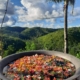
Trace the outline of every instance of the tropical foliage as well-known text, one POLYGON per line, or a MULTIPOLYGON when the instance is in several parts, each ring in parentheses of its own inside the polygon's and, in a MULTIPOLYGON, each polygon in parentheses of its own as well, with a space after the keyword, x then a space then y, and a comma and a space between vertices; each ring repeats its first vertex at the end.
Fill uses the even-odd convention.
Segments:
MULTIPOLYGON (((25 29, 19 32, 18 32, 20 28, 20 26, 18 30, 17 28, 18 31, 15 32, 19 34, 19 35, 23 35, 21 34, 26 31, 27 33, 27 30, 29 34, 25 33, 23 34, 25 35, 29 35, 29 38, 25 38, 26 36, 24 38, 18 37, 16 35, 14 30, 12 33, 10 33, 11 29, 10 32, 8 28, 8 31, 5 27, 5 31, 7 32, 3 33, 3 45, 4 51, 3 56, 7 56, 11 54, 23 51, 37 50, 41 49, 42 50, 54 50, 63 52, 64 50, 64 30, 62 29, 58 29, 57 31, 57 29, 41 28, 36 29, 36 27, 34 28, 29 28, 29 29, 28 31, 28 27, 27 29, 26 27, 25 29), (32 34, 35 33, 35 34, 33 37, 32 34), (33 31, 31 32, 29 32, 29 31, 33 31)), ((80 27, 75 27, 73 28, 69 28, 68 31, 68 41, 69 39, 68 43, 69 47, 68 45, 69 48, 68 49, 70 54, 75 56, 79 58, 80 58, 80 27)), ((11 26, 10 28, 12 28, 11 26)))

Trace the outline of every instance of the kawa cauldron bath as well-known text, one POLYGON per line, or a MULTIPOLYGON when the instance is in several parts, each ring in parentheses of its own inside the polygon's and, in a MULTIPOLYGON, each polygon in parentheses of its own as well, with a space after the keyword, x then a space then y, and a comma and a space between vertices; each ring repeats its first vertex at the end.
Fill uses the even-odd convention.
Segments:
POLYGON ((0 79, 5 80, 73 80, 80 76, 80 60, 75 57, 71 55, 60 52, 54 51, 38 50, 33 50, 35 51, 23 52, 17 54, 13 54, 4 58, 0 61, 0 79))

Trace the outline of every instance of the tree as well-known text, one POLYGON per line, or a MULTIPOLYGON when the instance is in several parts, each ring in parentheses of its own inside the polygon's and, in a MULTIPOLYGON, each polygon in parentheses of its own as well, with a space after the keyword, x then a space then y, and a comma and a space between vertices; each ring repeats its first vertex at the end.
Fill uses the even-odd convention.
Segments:
POLYGON ((15 51, 15 49, 13 45, 9 45, 5 51, 4 52, 3 57, 7 56, 14 53, 15 51))
MULTIPOLYGON (((68 6, 71 5, 74 7, 75 0, 50 0, 48 1, 52 1, 56 3, 64 2, 63 10, 64 12, 64 53, 68 53, 68 36, 67 32, 68 22, 68 6)), ((72 12, 73 14, 73 9, 72 12)))

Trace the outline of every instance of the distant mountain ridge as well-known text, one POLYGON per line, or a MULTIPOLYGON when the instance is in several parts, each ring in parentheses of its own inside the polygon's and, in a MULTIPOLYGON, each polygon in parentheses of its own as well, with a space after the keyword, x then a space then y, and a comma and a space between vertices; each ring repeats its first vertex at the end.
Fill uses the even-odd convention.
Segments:
POLYGON ((45 35, 51 32, 53 32, 59 29, 44 28, 38 27, 29 28, 27 27, 17 27, 19 26, 15 27, 11 27, 7 26, 9 27, 3 27, 2 30, 2 34, 9 37, 9 36, 13 37, 17 37, 21 39, 31 39, 35 37, 39 37, 43 35, 45 35))

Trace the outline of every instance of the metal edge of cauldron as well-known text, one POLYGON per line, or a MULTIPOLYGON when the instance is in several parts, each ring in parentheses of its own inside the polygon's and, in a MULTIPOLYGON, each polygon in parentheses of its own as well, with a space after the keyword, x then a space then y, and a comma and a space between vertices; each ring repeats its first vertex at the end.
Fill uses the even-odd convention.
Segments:
POLYGON ((42 54, 53 55, 61 57, 70 61, 75 65, 76 69, 76 71, 74 75, 66 79, 63 80, 72 80, 80 76, 80 60, 77 58, 71 55, 60 52, 56 51, 40 50, 32 50, 34 51, 29 51, 21 52, 17 54, 13 54, 8 56, 4 58, 0 61, 0 78, 4 80, 8 80, 3 74, 3 70, 5 66, 6 66, 10 63, 16 60, 17 59, 18 59, 26 55, 30 55, 28 56, 32 55, 37 54, 42 54))

